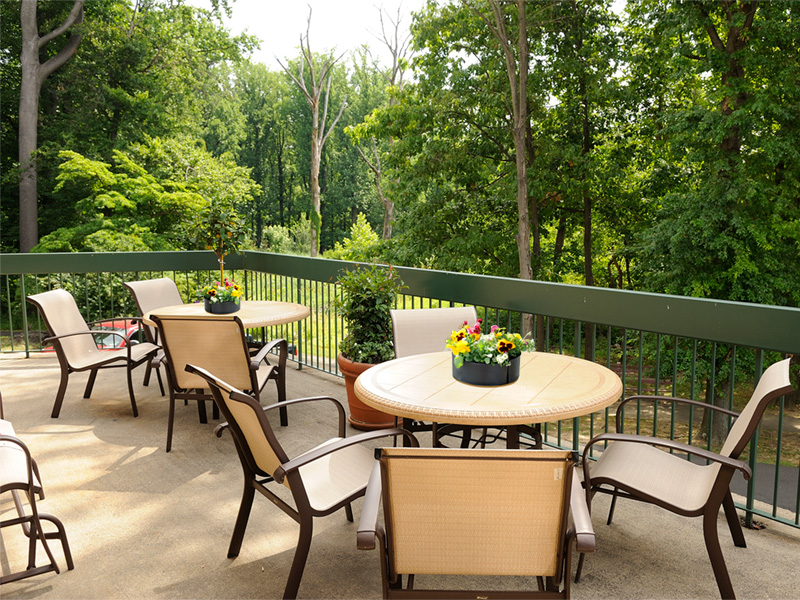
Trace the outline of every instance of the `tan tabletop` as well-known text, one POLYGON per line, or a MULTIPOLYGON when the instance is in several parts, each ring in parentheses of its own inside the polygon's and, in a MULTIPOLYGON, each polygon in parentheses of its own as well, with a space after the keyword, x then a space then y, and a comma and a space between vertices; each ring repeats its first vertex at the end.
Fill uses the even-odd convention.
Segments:
POLYGON ((273 326, 301 320, 309 316, 310 312, 309 308, 300 304, 288 302, 266 301, 241 301, 241 307, 239 311, 224 315, 211 314, 205 311, 203 302, 163 307, 150 312, 143 317, 143 322, 154 327, 156 324, 150 319, 151 313, 160 316, 179 316, 214 319, 235 316, 241 320, 245 328, 253 328, 273 326))
MULTIPOLYGON (((410 356, 382 363, 367 370, 357 378, 354 393, 367 405, 396 416, 434 422, 482 426, 507 426, 549 422, 589 414, 613 404, 622 395, 622 383, 615 373, 599 364, 575 357, 548 353, 526 352, 521 355, 520 377, 515 383, 499 386, 476 386, 457 381, 452 377, 451 351, 410 356)), ((510 433, 516 435, 516 428, 510 433)))

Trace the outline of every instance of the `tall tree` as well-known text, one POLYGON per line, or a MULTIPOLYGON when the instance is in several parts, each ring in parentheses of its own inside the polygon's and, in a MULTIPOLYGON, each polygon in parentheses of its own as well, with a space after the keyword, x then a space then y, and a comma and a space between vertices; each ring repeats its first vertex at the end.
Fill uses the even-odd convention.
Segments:
POLYGON ((37 15, 37 0, 22 0, 20 13, 22 40, 22 48, 20 56, 21 70, 21 81, 19 107, 19 156, 20 170, 19 193, 19 231, 21 252, 29 252, 38 242, 38 214, 37 169, 34 157, 38 144, 39 97, 42 84, 47 77, 66 63, 75 53, 83 37, 75 27, 82 23, 84 0, 75 0, 69 13, 60 25, 44 35, 39 34, 37 15), (65 34, 67 41, 62 48, 43 63, 40 62, 40 54, 49 43, 65 34))
MULTIPOLYGON (((410 31, 405 37, 401 37, 400 30, 402 21, 400 13, 400 6, 398 6, 396 17, 392 17, 382 9, 379 9, 381 28, 381 41, 390 54, 392 62, 391 67, 384 76, 385 84, 390 88, 388 106, 393 106, 397 100, 397 93, 402 91, 405 67, 409 53, 411 36, 410 31), (386 20, 391 25, 391 29, 387 30, 386 20)), ((395 203, 386 192, 383 183, 383 168, 381 162, 381 152, 375 135, 365 136, 364 127, 355 127, 348 130, 362 159, 374 174, 377 193, 384 207, 382 239, 387 240, 392 237, 392 225, 394 218, 395 203), (365 137, 369 137, 369 148, 365 150, 361 144, 367 141, 365 137)), ((388 143, 392 144, 393 140, 389 138, 388 143)))
POLYGON ((328 128, 326 128, 331 89, 332 69, 341 57, 337 58, 330 56, 323 58, 313 55, 310 46, 311 9, 309 13, 305 38, 301 35, 300 42, 302 56, 299 63, 297 76, 283 63, 279 63, 302 92, 311 110, 312 125, 311 140, 310 187, 312 205, 312 220, 311 257, 317 256, 319 249, 319 234, 322 220, 319 176, 322 151, 326 141, 339 120, 346 106, 346 96, 342 102, 338 112, 328 128), (320 119, 320 105, 322 101, 322 114, 320 119), (307 77, 304 71, 308 68, 307 77))

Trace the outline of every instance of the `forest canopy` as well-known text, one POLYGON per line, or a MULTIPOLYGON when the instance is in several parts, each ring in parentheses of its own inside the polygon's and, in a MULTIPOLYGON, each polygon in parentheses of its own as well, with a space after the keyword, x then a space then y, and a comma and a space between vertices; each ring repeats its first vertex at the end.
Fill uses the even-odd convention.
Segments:
MULTIPOLYGON (((138 251, 197 248, 194 221, 210 203, 223 200, 240 214, 246 225, 245 248, 309 253, 312 237, 323 255, 511 277, 530 275, 534 279, 795 306, 800 299, 800 3, 729 0, 671 0, 504 2, 493 0, 431 0, 413 17, 408 45, 391 41, 396 16, 376 11, 395 65, 382 65, 366 47, 343 57, 311 43, 308 50, 315 64, 331 64, 329 86, 320 88, 330 125, 342 105, 341 119, 330 130, 319 157, 319 213, 313 210, 311 177, 313 114, 297 78, 310 76, 300 50, 284 59, 285 70, 272 70, 249 59, 257 39, 233 34, 222 25, 219 10, 237 10, 235 1, 215 3, 212 10, 201 10, 181 0, 93 0, 60 36, 39 49, 41 65, 79 38, 75 54, 40 82, 36 151, 38 242, 33 251, 138 251)), ((4 0, 1 4, 2 252, 19 251, 21 54, 23 41, 22 6, 32 0, 4 0)), ((66 23, 77 2, 39 0, 35 19, 40 37, 66 23)))

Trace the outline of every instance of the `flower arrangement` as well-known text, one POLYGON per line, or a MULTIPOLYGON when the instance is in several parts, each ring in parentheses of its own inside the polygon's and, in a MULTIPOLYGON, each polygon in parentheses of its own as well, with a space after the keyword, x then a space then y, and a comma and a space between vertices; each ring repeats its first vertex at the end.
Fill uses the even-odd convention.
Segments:
POLYGON ((447 341, 447 348, 451 350, 454 356, 454 367, 459 368, 466 362, 490 364, 505 366, 514 358, 520 356, 522 352, 534 349, 534 344, 532 340, 523 338, 517 333, 510 333, 496 325, 492 325, 488 334, 481 333, 482 319, 478 319, 472 327, 465 321, 461 329, 452 332, 451 336, 447 341))
POLYGON ((230 302, 234 302, 238 303, 242 293, 241 287, 236 283, 225 278, 222 283, 218 281, 211 285, 207 285, 199 291, 200 297, 212 303, 230 302))

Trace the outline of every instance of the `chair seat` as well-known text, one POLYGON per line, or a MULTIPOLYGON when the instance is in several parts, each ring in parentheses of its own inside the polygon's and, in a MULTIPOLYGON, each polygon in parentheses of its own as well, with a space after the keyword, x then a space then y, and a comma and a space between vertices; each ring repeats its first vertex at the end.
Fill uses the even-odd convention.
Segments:
MULTIPOLYGON (((325 511, 364 488, 368 482, 371 468, 374 461, 374 452, 364 446, 356 445, 347 447, 312 462, 299 469, 312 509, 319 511, 325 511)), ((318 448, 337 442, 343 438, 333 438, 318 446, 318 448)))
POLYGON ((700 514, 703 510, 720 468, 719 464, 699 465, 691 462, 680 456, 675 455, 646 444, 619 441, 610 443, 590 472, 593 484, 606 483, 622 489, 636 490, 638 495, 645 494, 661 504, 666 503, 678 512, 700 514))
MULTIPOLYGON (((127 361, 127 348, 113 350, 97 350, 97 352, 70 356, 70 363, 73 368, 77 370, 81 370, 98 365, 105 365, 116 361, 120 361, 124 363, 127 361)), ((148 354, 157 350, 159 346, 146 342, 133 345, 131 348, 131 360, 136 363, 148 354)))

